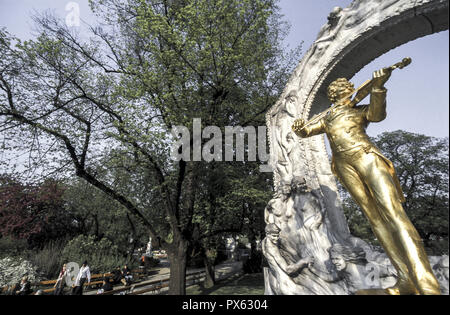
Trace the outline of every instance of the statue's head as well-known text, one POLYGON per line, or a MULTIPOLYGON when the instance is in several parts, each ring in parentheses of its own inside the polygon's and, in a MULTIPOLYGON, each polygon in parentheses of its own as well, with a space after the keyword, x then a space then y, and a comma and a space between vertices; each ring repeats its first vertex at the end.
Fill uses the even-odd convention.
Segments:
POLYGON ((354 91, 354 85, 345 78, 339 78, 331 83, 328 88, 327 91, 327 95, 330 101, 334 104, 339 101, 346 95, 354 91))
POLYGON ((298 94, 297 90, 293 89, 295 90, 292 90, 286 95, 285 100, 285 108, 289 115, 294 116, 296 115, 296 106, 298 99, 297 93, 298 94))
POLYGON ((292 191, 298 192, 307 192, 308 190, 308 186, 307 186, 305 178, 300 176, 294 176, 291 182, 291 187, 292 191))
POLYGON ((345 270, 347 266, 347 262, 346 261, 342 255, 334 254, 330 256, 331 260, 331 261, 334 265, 337 271, 341 271, 345 270))
POLYGON ((291 184, 289 181, 281 180, 279 185, 277 189, 277 195, 280 196, 286 197, 290 196, 291 192, 291 184))
POLYGON ((279 228, 279 227, 272 223, 267 225, 266 226, 265 228, 266 236, 271 242, 275 244, 278 242, 280 229, 279 228))
POLYGON ((285 100, 287 102, 294 102, 294 103, 296 102, 298 98, 297 93, 298 95, 298 91, 294 89, 295 90, 290 90, 288 94, 286 95, 285 100))
POLYGON ((327 18, 330 23, 334 22, 338 17, 342 10, 342 8, 337 6, 338 7, 334 7, 332 11, 330 13, 327 18))
POLYGON ((365 251, 359 247, 352 247, 336 243, 329 250, 330 257, 331 261, 335 266, 337 271, 342 271, 346 269, 348 263, 363 264, 367 263, 365 251))

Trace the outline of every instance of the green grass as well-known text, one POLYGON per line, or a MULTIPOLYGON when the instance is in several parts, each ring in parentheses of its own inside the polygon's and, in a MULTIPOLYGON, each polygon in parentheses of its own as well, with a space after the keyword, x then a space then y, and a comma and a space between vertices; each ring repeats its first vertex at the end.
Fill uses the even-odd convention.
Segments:
POLYGON ((262 272, 257 274, 252 274, 236 275, 226 279, 217 282, 215 286, 211 288, 206 288, 201 284, 197 284, 186 289, 186 294, 189 295, 264 295, 264 278, 262 272))

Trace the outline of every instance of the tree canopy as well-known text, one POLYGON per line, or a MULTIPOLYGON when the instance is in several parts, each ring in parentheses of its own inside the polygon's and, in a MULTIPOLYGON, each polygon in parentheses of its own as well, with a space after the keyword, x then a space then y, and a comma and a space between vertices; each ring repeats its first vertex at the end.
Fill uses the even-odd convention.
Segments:
POLYGON ((220 127, 264 124, 264 113, 277 99, 297 61, 299 49, 286 54, 281 43, 288 29, 282 20, 275 0, 181 0, 177 1, 103 0, 90 3, 101 25, 90 28, 90 36, 80 36, 58 19, 48 14, 36 16, 34 21, 40 30, 40 36, 33 40, 22 42, 2 30, 0 36, 0 127, 3 146, 2 171, 29 179, 42 176, 69 177, 74 174, 117 202, 145 227, 150 235, 167 250, 171 261, 171 293, 184 294, 186 251, 199 226, 205 236, 228 229, 211 229, 212 225, 198 224, 198 218, 215 223, 224 209, 231 212, 225 193, 218 198, 208 198, 222 185, 230 187, 244 177, 255 175, 253 170, 238 163, 229 168, 221 165, 213 172, 214 163, 170 160, 170 147, 174 140, 170 132, 174 126, 181 125, 192 129, 193 118, 201 118, 204 124, 220 127))

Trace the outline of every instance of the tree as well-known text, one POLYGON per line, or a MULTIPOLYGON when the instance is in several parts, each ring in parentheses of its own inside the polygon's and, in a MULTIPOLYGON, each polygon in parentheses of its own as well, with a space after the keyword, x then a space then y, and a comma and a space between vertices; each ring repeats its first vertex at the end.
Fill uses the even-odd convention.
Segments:
MULTIPOLYGON (((441 139, 399 130, 394 132, 384 132, 372 140, 381 150, 386 157, 393 162, 404 193, 406 201, 403 205, 406 212, 422 238, 428 253, 437 255, 448 254, 448 182, 449 178, 448 167, 448 138, 441 139)), ((347 193, 344 193, 344 208, 352 234, 373 242, 374 238, 365 219, 359 209, 347 193)))
POLYGON ((35 40, 22 43, 2 30, 0 38, 0 113, 2 133, 6 148, 28 152, 28 165, 41 168, 33 174, 68 174, 64 170, 70 167, 75 174, 119 203, 145 226, 149 233, 168 253, 171 264, 170 294, 185 294, 186 251, 193 237, 199 191, 198 178, 206 169, 207 163, 182 160, 171 162, 169 148, 174 139, 169 135, 172 127, 179 125, 191 128, 193 118, 201 118, 205 125, 224 126, 247 126, 262 118, 265 112, 276 100, 296 62, 299 49, 286 56, 280 46, 287 27, 281 22, 275 0, 182 0, 178 1, 107 0, 90 3, 104 26, 91 29, 93 37, 88 41, 82 41, 61 22, 48 14, 35 18, 43 33, 35 40), (115 184, 112 169, 122 168, 127 171, 134 190, 125 192, 115 184), (96 170, 107 157, 114 157, 114 163, 105 165, 101 177, 96 170), (25 140, 20 147, 13 139, 25 140), (133 191, 141 191, 138 198, 133 191), (13 40, 19 43, 12 48, 13 40))
POLYGON ((205 286, 210 287, 215 283, 214 274, 215 270, 214 265, 224 237, 232 235, 244 235, 248 238, 251 245, 251 258, 256 254, 256 240, 262 240, 264 233, 264 209, 272 194, 272 183, 271 174, 260 173, 258 163, 251 162, 245 163, 231 162, 233 163, 223 163, 215 165, 214 169, 209 169, 207 178, 199 181, 206 184, 203 190, 204 195, 196 213, 195 221, 198 228, 194 238, 200 243, 203 249, 206 275, 205 286))
POLYGON ((31 247, 41 247, 49 242, 72 234, 76 232, 76 228, 71 223, 70 214, 65 211, 65 203, 63 197, 65 189, 63 185, 49 180, 35 185, 25 184, 11 178, 4 176, 0 178, 0 231, 1 235, 26 240, 31 247))
POLYGON ((64 195, 64 199, 66 203, 66 207, 70 213, 80 232, 85 235, 91 235, 97 240, 105 238, 112 242, 117 247, 119 252, 132 258, 132 253, 148 241, 148 234, 144 227, 138 220, 134 220, 123 206, 100 191, 93 189, 89 184, 82 180, 75 180, 68 185, 64 195))

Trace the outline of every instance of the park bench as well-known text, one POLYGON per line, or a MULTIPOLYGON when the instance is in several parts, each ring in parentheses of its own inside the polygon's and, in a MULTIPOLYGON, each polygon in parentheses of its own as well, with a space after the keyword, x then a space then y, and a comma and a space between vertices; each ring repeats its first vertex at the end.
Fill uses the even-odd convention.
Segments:
MULTIPOLYGON (((168 276, 161 279, 146 281, 139 283, 134 284, 130 286, 127 286, 98 294, 99 295, 111 295, 123 293, 127 295, 138 295, 150 292, 159 292, 160 290, 169 286, 169 281, 170 277, 168 276), (146 287, 150 286, 149 288, 145 288, 140 290, 134 290, 137 288, 142 287, 146 287)), ((186 274, 186 280, 192 280, 195 282, 202 277, 205 271, 197 271, 186 274)))
MULTIPOLYGON (((100 286, 103 282, 103 278, 106 277, 111 277, 114 275, 110 273, 105 273, 103 274, 95 274, 91 275, 91 281, 89 284, 87 283, 84 284, 84 287, 91 287, 91 288, 100 286)), ((56 280, 47 280, 39 282, 36 286, 47 286, 56 284, 56 280)), ((55 289, 54 287, 42 290, 45 294, 51 293, 56 290, 55 289)))
MULTIPOLYGON (((108 277, 110 278, 113 277, 113 273, 106 273, 102 274, 95 274, 91 275, 91 280, 90 284, 86 283, 83 285, 87 288, 93 288, 100 287, 103 282, 103 278, 108 277)), ((132 271, 133 277, 133 281, 138 281, 142 278, 146 277, 149 273, 149 270, 143 269, 134 269, 132 271)), ((58 280, 54 279, 52 280, 46 280, 35 283, 32 284, 32 287, 36 288, 48 286, 54 286, 58 280)), ((53 292, 56 289, 52 287, 42 290, 44 294, 48 294, 53 292)), ((2 294, 6 293, 10 286, 5 286, 1 288, 0 287, 0 291, 2 294)), ((34 290, 33 295, 38 291, 34 290)), ((112 281, 112 279, 109 280, 112 281)))
MULTIPOLYGON (((100 287, 103 283, 103 278, 108 277, 112 281, 111 277, 113 277, 113 273, 105 273, 103 274, 95 274, 91 275, 91 282, 89 283, 85 283, 84 286, 86 288, 95 288, 100 287)), ((147 272, 144 270, 138 269, 134 269, 136 270, 132 270, 133 278, 134 279, 138 280, 141 278, 146 276, 147 272)), ((37 286, 48 286, 53 285, 57 282, 56 278, 55 280, 48 280, 42 281, 37 284, 33 285, 36 287, 37 286)), ((42 290, 45 294, 51 293, 55 291, 54 287, 42 290)))
POLYGON ((162 280, 158 280, 160 281, 156 283, 151 286, 152 287, 142 289, 140 290, 133 290, 128 294, 131 295, 139 295, 150 292, 160 292, 160 290, 164 288, 169 287, 169 283, 168 281, 164 282, 162 280))
MULTIPOLYGON (((139 290, 134 290, 128 294, 131 295, 139 295, 151 292, 160 292, 161 289, 169 287, 169 278, 163 280, 159 280, 159 283, 155 283, 152 287, 139 290)), ((199 271, 188 274, 186 277, 186 280, 193 280, 193 282, 189 284, 191 285, 195 284, 198 281, 203 278, 205 271, 199 271)))
MULTIPOLYGON (((122 293, 132 295, 137 295, 150 292, 159 292, 160 290, 169 286, 169 281, 170 277, 169 276, 162 279, 148 281, 144 281, 140 283, 135 283, 129 286, 125 286, 98 294, 99 295, 112 295, 122 293), (137 291, 134 289, 145 286, 150 286, 149 288, 145 288, 137 291)), ((100 287, 103 282, 103 278, 109 277, 111 282, 113 274, 108 273, 103 274, 95 274, 91 275, 91 282, 83 284, 86 288, 90 287, 91 288, 100 287)), ((196 272, 187 273, 186 280, 193 280, 194 283, 203 277, 204 271, 194 271, 196 272)), ((132 271, 134 281, 138 280, 146 276, 148 272, 140 269, 136 269, 132 271)), ((45 280, 33 285, 33 287, 37 287, 54 285, 57 280, 45 280)), ((42 290, 45 295, 53 292, 56 289, 52 287, 42 290)), ((8 286, 2 288, 2 293, 7 292, 8 286)), ((37 290, 31 294, 36 294, 37 290)))

